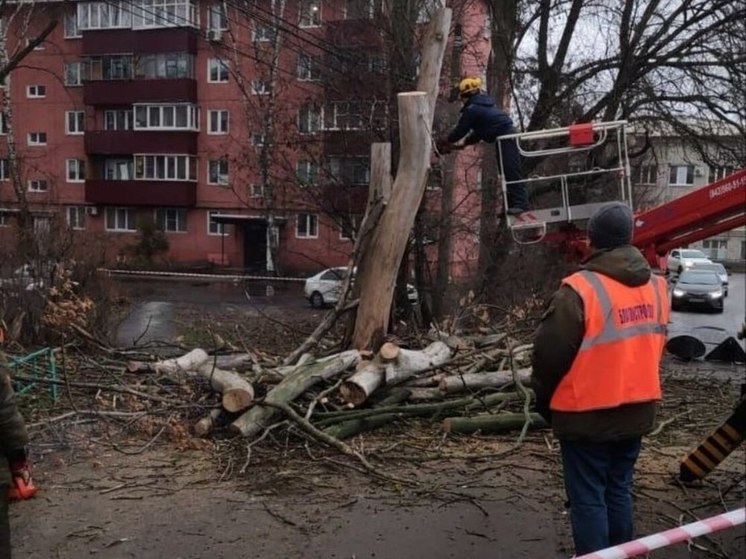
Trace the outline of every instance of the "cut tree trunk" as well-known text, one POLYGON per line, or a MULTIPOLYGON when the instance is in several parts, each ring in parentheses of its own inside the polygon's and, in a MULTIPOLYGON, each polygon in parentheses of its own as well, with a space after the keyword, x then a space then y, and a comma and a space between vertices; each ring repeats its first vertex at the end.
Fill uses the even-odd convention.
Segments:
MULTIPOLYGON (((267 393, 265 400, 270 403, 286 403, 293 400, 305 392, 318 381, 330 379, 356 365, 360 358, 359 351, 351 350, 299 366, 276 386, 267 393)), ((253 438, 268 426, 278 411, 276 408, 269 407, 255 406, 235 420, 231 425, 232 431, 249 439, 253 438)))
MULTIPOLYGON (((514 430, 521 429, 526 421, 526 415, 518 413, 503 413, 505 414, 487 415, 472 417, 454 417, 448 418, 443 421, 443 430, 448 433, 471 434, 478 432, 482 434, 499 434, 514 430)), ((535 413, 530 414, 530 424, 529 428, 534 429, 545 428, 549 426, 540 415, 535 413)))
POLYGON ((397 275, 425 189, 431 154, 431 134, 435 103, 438 92, 443 56, 447 45, 451 18, 451 9, 442 8, 433 15, 422 41, 423 47, 417 87, 419 91, 398 94, 400 149, 399 165, 389 201, 374 231, 367 251, 362 255, 358 267, 358 282, 361 295, 352 338, 352 347, 360 349, 378 349, 389 326, 391 307, 397 275))
POLYGON ((235 413, 243 410, 249 407, 253 401, 254 397, 254 393, 253 386, 246 380, 237 373, 216 368, 212 364, 208 362, 199 367, 196 372, 201 376, 209 381, 211 386, 215 391, 220 393, 222 398, 222 404, 226 411, 235 413))
POLYGON ((450 359, 453 351, 443 342, 437 340, 422 350, 410 350, 399 347, 392 343, 383 344, 375 358, 346 380, 340 387, 340 395, 343 400, 357 406, 365 402, 372 393, 383 385, 394 385, 410 378, 416 373, 442 365, 450 359))
POLYGON ((202 438, 207 437, 213 430, 215 428, 218 417, 223 413, 221 409, 217 408, 210 411, 210 413, 195 423, 194 430, 195 435, 202 438))
POLYGON ((214 364, 215 358, 210 357, 204 350, 197 348, 180 357, 151 363, 132 361, 128 362, 127 367, 128 372, 153 372, 173 376, 182 375, 193 376, 198 375, 208 380, 213 389, 222 395, 222 405, 228 412, 237 412, 249 407, 254 397, 254 391, 252 385, 237 373, 217 368, 214 364))
MULTIPOLYGON (((481 388, 498 387, 514 382, 513 372, 509 370, 485 372, 463 374, 444 377, 440 380, 439 386, 439 390, 446 394, 456 393, 467 390, 476 390, 481 388)), ((527 386, 530 382, 532 368, 523 368, 515 371, 520 382, 527 386)))

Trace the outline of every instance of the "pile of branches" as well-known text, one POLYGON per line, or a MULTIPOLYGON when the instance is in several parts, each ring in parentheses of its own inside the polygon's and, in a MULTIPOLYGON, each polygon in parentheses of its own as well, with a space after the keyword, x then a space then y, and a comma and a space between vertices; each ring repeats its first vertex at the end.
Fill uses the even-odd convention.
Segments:
POLYGON ((294 366, 262 362, 251 352, 211 355, 201 349, 195 349, 177 358, 155 361, 129 360, 125 369, 132 375, 154 375, 168 378, 175 383, 178 379, 201 378, 219 397, 219 403, 193 424, 193 432, 202 438, 217 430, 252 440, 261 437, 284 416, 318 440, 343 449, 339 441, 402 419, 416 417, 437 419, 446 433, 501 433, 511 430, 545 426, 542 419, 529 411, 533 395, 529 387, 531 345, 523 344, 503 334, 464 337, 434 335, 423 349, 406 348, 392 342, 385 343, 377 353, 350 350, 320 358, 305 353, 294 366))
POLYGON ((62 388, 55 414, 37 412, 32 420, 37 426, 75 419, 108 418, 132 425, 149 426, 145 432, 152 435, 154 418, 167 417, 164 428, 193 438, 240 437, 252 444, 263 440, 276 427, 290 423, 318 441, 364 460, 344 439, 411 417, 429 420, 447 433, 477 433, 490 434, 521 431, 521 439, 530 428, 545 427, 544 421, 530 410, 533 394, 529 387, 531 346, 502 334, 459 336, 433 334, 418 349, 391 342, 385 343, 377 353, 351 350, 318 358, 306 353, 293 365, 283 365, 279 358, 257 352, 208 352, 197 348, 170 359, 147 359, 141 348, 136 355, 120 351, 102 358, 59 348, 57 360, 61 373, 55 380, 23 370, 15 371, 14 380, 42 385, 55 384, 62 388), (63 414, 59 408, 70 402, 63 414))

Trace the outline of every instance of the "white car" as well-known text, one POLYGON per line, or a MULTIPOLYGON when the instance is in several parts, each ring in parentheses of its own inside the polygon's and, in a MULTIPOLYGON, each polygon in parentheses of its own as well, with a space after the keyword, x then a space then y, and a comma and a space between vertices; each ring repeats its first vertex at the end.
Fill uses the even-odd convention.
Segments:
MULTIPOLYGON (((304 287, 304 293, 305 297, 310 303, 312 307, 319 308, 329 304, 336 304, 341 294, 343 282, 346 278, 350 270, 348 267, 335 267, 326 269, 306 279, 304 287)), ((415 304, 418 302, 418 293, 415 287, 411 284, 407 284, 407 295, 410 303, 415 304)), ((353 282, 354 280, 355 269, 353 269, 353 282)))
POLYGON ((698 264, 711 264, 712 262, 702 251, 693 249, 673 249, 669 255, 667 261, 667 268, 669 272, 681 273, 683 270, 691 268, 698 264))

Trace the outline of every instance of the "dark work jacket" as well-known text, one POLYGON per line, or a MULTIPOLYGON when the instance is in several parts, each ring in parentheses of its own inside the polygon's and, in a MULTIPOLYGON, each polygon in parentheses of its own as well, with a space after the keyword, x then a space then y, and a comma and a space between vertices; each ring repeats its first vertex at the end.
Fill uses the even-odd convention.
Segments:
POLYGON ((470 97, 462 108, 459 121, 447 138, 449 142, 455 143, 466 137, 465 143, 469 145, 482 141, 493 143, 498 136, 514 133, 515 131, 512 119, 504 112, 496 107, 494 99, 490 96, 482 94, 477 94, 470 97))
POLYGON ((9 461, 23 459, 25 455, 24 449, 28 441, 27 433, 24 421, 16 406, 14 393, 12 389, 10 375, 4 355, 0 349, 0 486, 9 484, 11 480, 9 461))
MULTIPOLYGON (((649 402, 623 405, 615 408, 582 412, 560 412, 548 410, 552 395, 562 379, 569 371, 584 337, 584 305, 580 296, 569 286, 563 285, 553 296, 537 330, 534 342, 532 385, 535 391, 537 411, 550 421, 555 434, 560 439, 587 442, 606 442, 626 439, 643 435, 651 431, 654 425, 657 406, 656 402, 649 402)), ((640 286, 649 281, 651 274, 650 266, 637 248, 628 245, 612 249, 595 252, 583 264, 581 268, 606 275, 628 286, 640 286)))

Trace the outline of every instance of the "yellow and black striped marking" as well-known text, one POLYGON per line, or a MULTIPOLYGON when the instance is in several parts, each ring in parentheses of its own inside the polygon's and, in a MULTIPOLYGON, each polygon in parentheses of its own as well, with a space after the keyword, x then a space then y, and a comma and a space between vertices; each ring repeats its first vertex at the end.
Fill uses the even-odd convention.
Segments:
POLYGON ((746 437, 746 398, 742 398, 734 413, 681 462, 679 477, 682 481, 687 482, 702 479, 720 464, 746 437))

